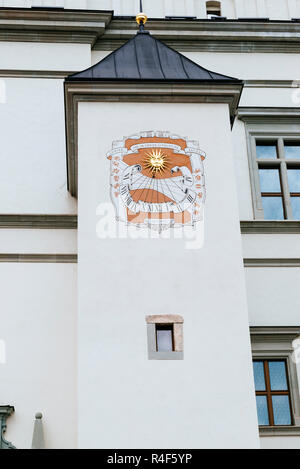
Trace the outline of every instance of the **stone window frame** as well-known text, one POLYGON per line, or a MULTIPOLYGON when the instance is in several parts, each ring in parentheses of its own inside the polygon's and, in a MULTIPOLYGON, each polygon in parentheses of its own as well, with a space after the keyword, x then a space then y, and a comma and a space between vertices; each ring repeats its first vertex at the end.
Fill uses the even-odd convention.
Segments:
POLYGON ((261 437, 280 436, 300 436, 300 398, 298 376, 297 367, 293 359, 293 355, 295 350, 292 345, 293 341, 300 338, 300 327, 250 327, 250 331, 252 352, 252 356, 253 360, 265 359, 266 360, 272 360, 277 359, 286 361, 290 392, 291 404, 293 421, 294 425, 284 426, 259 426, 259 433, 261 437))
POLYGON ((146 316, 147 332, 148 354, 148 360, 183 360, 183 325, 184 321, 182 316, 178 315, 164 314, 158 315, 150 315, 146 316), (157 351, 156 334, 156 325, 173 325, 173 336, 174 350, 165 352, 157 351))
MULTIPOLYGON (((283 196, 284 211, 286 214, 286 219, 282 221, 289 221, 294 220, 292 213, 290 198, 290 193, 286 168, 287 163, 284 157, 284 141, 300 141, 299 132, 299 117, 288 119, 284 116, 281 120, 280 117, 275 121, 266 115, 264 120, 263 115, 256 119, 252 115, 248 121, 247 116, 241 116, 242 120, 246 123, 245 127, 247 144, 250 179, 252 198, 253 211, 254 219, 267 221, 264 216, 259 176, 259 168, 256 153, 256 140, 267 141, 277 141, 278 160, 268 160, 265 166, 262 159, 262 167, 271 166, 274 162, 278 167, 282 176, 281 180, 283 196)), ((291 163, 295 166, 300 166, 300 161, 294 159, 291 163)))

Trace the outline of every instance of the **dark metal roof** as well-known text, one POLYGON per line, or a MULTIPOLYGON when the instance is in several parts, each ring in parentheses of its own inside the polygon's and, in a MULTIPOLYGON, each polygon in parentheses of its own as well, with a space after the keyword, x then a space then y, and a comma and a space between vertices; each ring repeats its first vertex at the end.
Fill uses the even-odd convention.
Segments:
POLYGON ((169 47, 159 40, 152 36, 146 31, 139 31, 136 35, 122 46, 110 54, 98 63, 84 71, 68 76, 65 81, 81 80, 79 81, 102 80, 148 80, 171 81, 213 81, 240 82, 237 79, 210 71, 200 66, 173 49, 169 47))

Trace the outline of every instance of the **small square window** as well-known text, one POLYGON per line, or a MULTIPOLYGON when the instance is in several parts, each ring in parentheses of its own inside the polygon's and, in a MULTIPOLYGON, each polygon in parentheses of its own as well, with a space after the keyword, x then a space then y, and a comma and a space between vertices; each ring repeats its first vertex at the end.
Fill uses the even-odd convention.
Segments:
POLYGON ((173 324, 169 324, 171 325, 156 325, 156 335, 157 351, 170 352, 174 351, 173 341, 174 343, 173 336, 173 324))
POLYGON ((150 316, 146 316, 148 345, 148 358, 151 360, 183 360, 183 318, 178 315, 152 315, 150 316))

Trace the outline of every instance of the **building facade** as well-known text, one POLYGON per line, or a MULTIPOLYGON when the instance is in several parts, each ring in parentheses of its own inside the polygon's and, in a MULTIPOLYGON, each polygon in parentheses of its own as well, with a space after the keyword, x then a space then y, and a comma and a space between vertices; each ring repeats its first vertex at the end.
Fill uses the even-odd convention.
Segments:
POLYGON ((133 0, 0 0, 0 120, 1 124, 0 219, 0 268, 2 297, 0 347, 0 390, 1 448, 300 448, 300 319, 298 286, 300 278, 300 0, 143 0, 143 9, 148 18, 136 17, 141 3, 133 0))

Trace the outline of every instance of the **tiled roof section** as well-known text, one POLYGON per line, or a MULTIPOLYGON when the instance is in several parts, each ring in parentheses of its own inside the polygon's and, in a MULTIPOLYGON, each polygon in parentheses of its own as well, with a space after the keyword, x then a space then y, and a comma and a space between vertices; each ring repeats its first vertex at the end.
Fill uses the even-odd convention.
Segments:
POLYGON ((177 81, 230 81, 239 82, 237 79, 210 71, 200 66, 168 46, 145 31, 139 32, 122 46, 110 54, 98 63, 84 71, 69 76, 65 81, 81 80, 79 81, 102 80, 142 80, 177 81))

